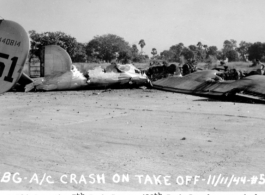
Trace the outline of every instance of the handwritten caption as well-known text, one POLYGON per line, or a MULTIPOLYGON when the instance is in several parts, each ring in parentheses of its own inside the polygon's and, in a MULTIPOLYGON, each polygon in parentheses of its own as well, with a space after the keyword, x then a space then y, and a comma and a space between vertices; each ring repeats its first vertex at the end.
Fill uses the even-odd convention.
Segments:
POLYGON ((18 172, 13 173, 9 172, 0 173, 0 184, 12 182, 16 184, 19 184, 23 182, 27 182, 31 184, 43 185, 44 183, 49 184, 59 183, 64 184, 70 184, 83 185, 92 184, 120 183, 124 183, 135 182, 142 185, 162 185, 166 186, 177 185, 181 186, 186 185, 198 185, 199 182, 203 182, 207 185, 215 186, 220 185, 224 185, 227 187, 234 185, 244 184, 257 185, 265 185, 265 174, 254 175, 249 177, 245 176, 238 177, 234 175, 228 176, 223 176, 222 174, 216 175, 210 175, 205 178, 198 175, 192 176, 178 176, 174 177, 169 175, 145 175, 139 174, 135 175, 123 174, 119 174, 117 173, 107 177, 105 174, 63 174, 59 176, 53 177, 52 175, 44 173, 45 174, 40 174, 34 173, 30 176, 23 176, 18 172))

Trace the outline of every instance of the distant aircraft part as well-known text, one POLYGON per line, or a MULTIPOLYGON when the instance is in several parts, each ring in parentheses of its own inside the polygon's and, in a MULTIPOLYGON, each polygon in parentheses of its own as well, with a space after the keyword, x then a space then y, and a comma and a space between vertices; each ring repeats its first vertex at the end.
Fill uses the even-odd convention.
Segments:
POLYGON ((23 27, 17 23, 12 21, 6 20, 0 20, 0 93, 3 93, 11 89, 16 83, 20 77, 29 51, 29 39, 27 34, 23 27))

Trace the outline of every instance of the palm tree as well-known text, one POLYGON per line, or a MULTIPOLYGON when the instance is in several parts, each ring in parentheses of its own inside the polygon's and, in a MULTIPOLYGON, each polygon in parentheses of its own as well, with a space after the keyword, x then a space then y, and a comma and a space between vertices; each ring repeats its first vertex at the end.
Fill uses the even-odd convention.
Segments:
POLYGON ((138 53, 138 49, 136 45, 134 43, 132 46, 132 51, 135 55, 136 54, 138 53))
POLYGON ((202 47, 202 43, 200 42, 198 42, 197 45, 199 48, 200 50, 202 47))
POLYGON ((143 53, 143 51, 142 50, 145 45, 146 45, 144 40, 142 38, 139 42, 139 44, 141 48, 141 53, 143 53))
POLYGON ((153 56, 154 57, 157 53, 157 52, 156 48, 153 48, 151 53, 153 56))
POLYGON ((203 46, 205 50, 206 53, 208 50, 208 46, 207 45, 203 45, 203 46))

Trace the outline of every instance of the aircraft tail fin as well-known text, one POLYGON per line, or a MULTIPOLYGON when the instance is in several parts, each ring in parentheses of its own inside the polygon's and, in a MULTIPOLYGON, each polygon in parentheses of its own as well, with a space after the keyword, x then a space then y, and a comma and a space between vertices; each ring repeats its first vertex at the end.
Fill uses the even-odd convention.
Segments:
POLYGON ((29 38, 27 33, 23 27, 17 23, 12 21, 6 20, 0 20, 0 93, 3 93, 9 90, 16 84, 18 80, 21 76, 23 68, 29 52, 29 38))
POLYGON ((69 55, 66 50, 57 45, 49 45, 44 47, 44 75, 45 77, 54 75, 61 74, 67 72, 71 70, 72 62, 72 61, 69 55))

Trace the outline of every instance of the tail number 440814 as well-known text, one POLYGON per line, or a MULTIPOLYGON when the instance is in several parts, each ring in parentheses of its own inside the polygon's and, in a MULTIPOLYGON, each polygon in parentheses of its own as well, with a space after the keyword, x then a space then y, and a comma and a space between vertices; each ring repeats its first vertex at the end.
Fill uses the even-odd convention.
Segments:
MULTIPOLYGON (((14 69, 15 69, 18 58, 19 57, 15 57, 11 58, 12 63, 9 70, 8 75, 4 77, 4 81, 11 82, 12 84, 13 80, 12 75, 13 75, 14 69)), ((0 62, 0 78, 4 75, 2 75, 3 73, 5 68, 5 64, 2 62, 0 62)), ((9 55, 8 54, 0 53, 0 60, 1 58, 8 59, 9 57, 9 55)))

